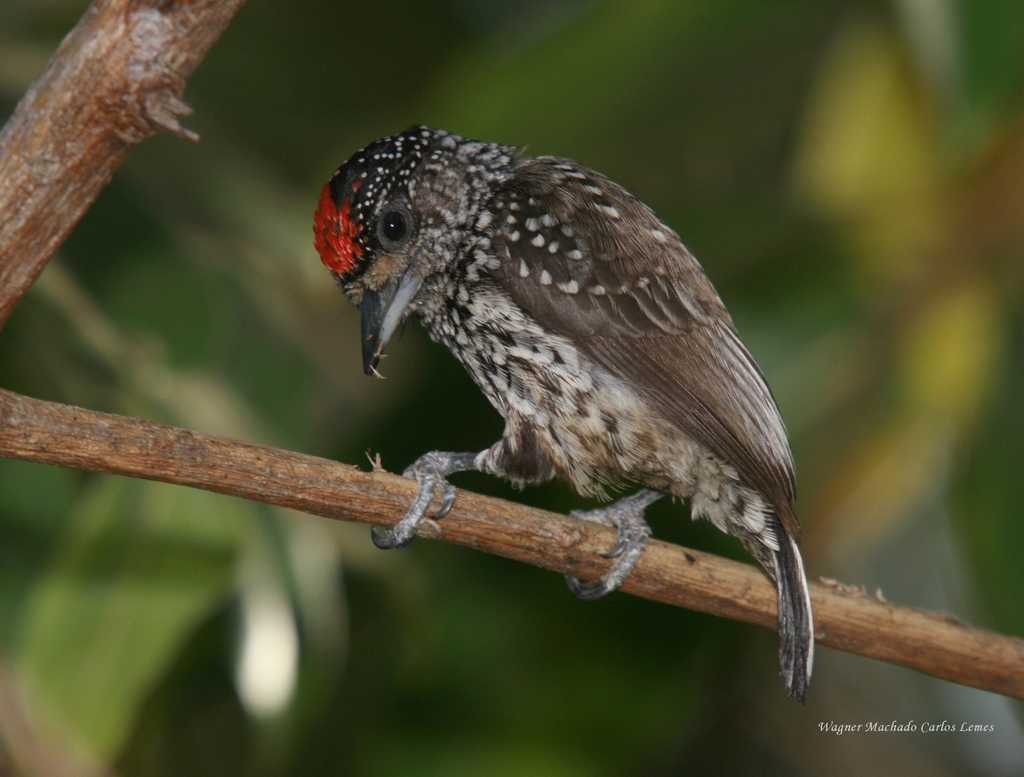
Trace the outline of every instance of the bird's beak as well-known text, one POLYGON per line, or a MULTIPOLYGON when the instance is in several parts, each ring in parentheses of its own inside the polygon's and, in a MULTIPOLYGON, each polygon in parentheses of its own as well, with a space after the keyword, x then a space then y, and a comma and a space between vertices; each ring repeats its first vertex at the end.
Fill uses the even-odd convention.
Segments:
POLYGON ((368 288, 364 290, 361 306, 361 329, 363 362, 364 372, 368 375, 375 375, 377 365, 406 308, 422 284, 422 278, 416 277, 409 271, 407 271, 396 280, 385 284, 380 290, 374 291, 368 288))

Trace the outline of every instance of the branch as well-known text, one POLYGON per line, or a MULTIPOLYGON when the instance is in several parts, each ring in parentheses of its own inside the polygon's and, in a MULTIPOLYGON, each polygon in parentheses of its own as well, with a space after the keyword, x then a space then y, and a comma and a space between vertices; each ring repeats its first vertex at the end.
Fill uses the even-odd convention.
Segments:
POLYGON ((181 126, 176 116, 192 112, 182 97, 186 81, 245 0, 94 0, 20 103, 0 135, 0 327, 125 158, 131 146, 161 129, 196 141, 197 135, 181 126))
MULTIPOLYGON (((385 473, 367 473, 334 461, 253 444, 237 442, 146 421, 37 400, 0 389, 0 456, 178 484, 299 510, 324 517, 390 527, 402 516, 417 491, 415 481, 385 473)), ((1024 640, 970 627, 950 616, 880 602, 853 588, 811 583, 811 596, 819 644, 900 665, 955 682, 1024 699, 1024 640)), ((460 490, 454 509, 441 522, 426 521, 421 535, 470 547, 590 580, 605 572, 609 563, 598 555, 614 543, 614 530, 559 515, 460 490)), ((776 593, 770 582, 752 566, 653 540, 621 590, 643 597, 769 627, 776 627, 776 593)))

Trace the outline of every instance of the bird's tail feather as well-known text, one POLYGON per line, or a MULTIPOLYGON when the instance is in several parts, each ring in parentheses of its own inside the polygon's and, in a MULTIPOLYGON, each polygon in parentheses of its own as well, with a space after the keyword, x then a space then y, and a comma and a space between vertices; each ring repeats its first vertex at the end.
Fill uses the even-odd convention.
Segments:
POLYGON ((804 702, 812 672, 814 647, 814 630, 809 591, 801 555, 796 540, 787 533, 783 533, 779 543, 780 549, 774 553, 777 589, 780 644, 779 653, 782 677, 787 687, 789 697, 804 702))

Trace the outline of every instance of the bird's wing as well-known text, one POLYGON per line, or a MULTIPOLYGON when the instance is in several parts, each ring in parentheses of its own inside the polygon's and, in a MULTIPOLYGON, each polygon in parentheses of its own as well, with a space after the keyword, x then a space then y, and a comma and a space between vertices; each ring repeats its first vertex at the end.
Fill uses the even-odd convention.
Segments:
POLYGON ((524 160, 490 204, 498 223, 493 243, 502 266, 493 274, 512 299, 547 329, 570 338, 593 361, 631 387, 659 413, 736 470, 742 480, 768 498, 789 530, 798 531, 789 504, 795 497, 794 466, 783 421, 761 371, 739 338, 729 314, 700 266, 675 233, 629 193, 601 175, 567 160, 540 157, 524 160))

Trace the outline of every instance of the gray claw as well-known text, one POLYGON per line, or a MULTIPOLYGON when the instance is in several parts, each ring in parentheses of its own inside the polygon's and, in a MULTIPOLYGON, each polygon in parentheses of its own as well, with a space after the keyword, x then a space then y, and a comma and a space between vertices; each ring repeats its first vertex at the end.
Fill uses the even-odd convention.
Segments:
POLYGON ((385 529, 381 533, 377 527, 371 527, 371 539, 376 547, 382 549, 400 549, 408 547, 415 541, 416 537, 415 533, 408 537, 404 537, 394 530, 385 529))
POLYGON ((617 542, 610 551, 600 554, 604 558, 614 559, 611 569, 596 581, 585 583, 571 576, 566 576, 567 585, 573 593, 583 600, 595 600, 620 587, 635 567, 644 551, 651 532, 643 517, 645 508, 662 496, 661 492, 645 489, 608 507, 587 511, 573 511, 570 516, 618 528, 617 542))
POLYGON ((623 554, 627 548, 629 544, 628 540, 624 537, 620 535, 612 549, 606 552, 600 554, 603 558, 612 559, 617 558, 623 554))
POLYGON ((592 601, 602 597, 614 590, 616 586, 609 586, 606 580, 607 575, 595 581, 588 583, 584 583, 578 579, 567 574, 565 578, 568 588, 580 599, 586 601, 592 601))
POLYGON ((442 506, 433 518, 440 519, 451 510, 457 495, 457 489, 445 480, 445 476, 451 473, 475 468, 475 454, 457 454, 435 451, 423 455, 403 471, 403 476, 416 480, 419 486, 417 494, 404 517, 392 528, 379 532, 376 526, 371 529, 371 539, 377 547, 383 549, 405 548, 413 542, 435 496, 436 489, 441 488, 442 506))
POLYGON ((442 479, 439 484, 442 492, 442 505, 435 515, 433 516, 436 521, 444 517, 449 513, 453 506, 457 496, 457 489, 446 480, 442 479))

